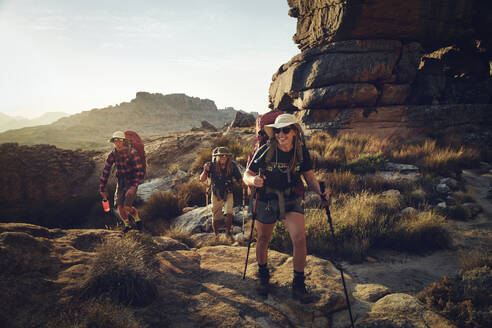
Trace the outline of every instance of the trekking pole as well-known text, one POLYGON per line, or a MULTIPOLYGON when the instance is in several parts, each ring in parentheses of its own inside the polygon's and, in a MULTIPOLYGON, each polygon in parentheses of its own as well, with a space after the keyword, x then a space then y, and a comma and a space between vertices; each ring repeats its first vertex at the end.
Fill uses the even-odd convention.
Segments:
MULTIPOLYGON (((344 289, 345 296, 352 328, 356 328, 355 327, 352 314, 351 309, 348 293, 344 277, 343 269, 341 265, 342 264, 338 264, 334 261, 335 265, 339 270, 341 274, 341 278, 344 289)), ((330 211, 329 206, 326 202, 326 198, 322 196, 324 202, 323 202, 328 220, 329 222, 331 232, 334 242, 336 254, 339 251, 337 241, 336 243, 333 225, 330 211)), ((325 183, 322 181, 319 182, 321 192, 324 193, 325 191, 325 183)))
MULTIPOLYGON (((244 280, 246 275, 246 272, 248 261, 250 249, 252 238, 254 228, 254 224, 256 219, 257 210, 258 198, 259 193, 257 188, 255 191, 255 201, 253 210, 252 215, 252 221, 249 239, 248 244, 247 254, 246 258, 244 271, 242 279, 244 280)), ((258 173, 259 176, 261 176, 261 168, 258 173)))
POLYGON ((245 207, 245 203, 246 195, 245 197, 246 192, 246 188, 243 184, 242 193, 243 193, 242 204, 242 233, 244 233, 244 227, 245 215, 244 211, 245 207))

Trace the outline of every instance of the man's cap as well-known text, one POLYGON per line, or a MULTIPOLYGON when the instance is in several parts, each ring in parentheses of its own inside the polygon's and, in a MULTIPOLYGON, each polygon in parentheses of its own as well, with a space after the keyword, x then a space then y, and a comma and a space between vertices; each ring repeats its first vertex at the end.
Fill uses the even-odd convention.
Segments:
POLYGON ((127 139, 124 133, 125 132, 119 131, 115 131, 112 136, 112 137, 107 141, 112 143, 114 140, 115 139, 122 139, 126 140, 127 139))

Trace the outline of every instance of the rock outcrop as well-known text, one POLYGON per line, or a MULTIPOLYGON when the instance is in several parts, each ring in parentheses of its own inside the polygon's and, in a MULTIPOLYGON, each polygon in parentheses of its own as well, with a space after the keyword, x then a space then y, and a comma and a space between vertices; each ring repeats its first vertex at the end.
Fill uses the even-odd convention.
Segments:
POLYGON ((364 39, 380 39, 401 40, 405 42, 418 41, 429 52, 433 51, 462 39, 491 41, 492 37, 485 32, 492 21, 491 14, 492 6, 485 1, 474 1, 462 0, 452 1, 440 0, 395 2, 391 0, 377 0, 373 1, 353 0, 346 1, 336 0, 287 0, 291 9, 288 15, 297 18, 297 31, 293 38, 301 50, 304 50, 337 41, 364 39))
POLYGON ((61 203, 84 191, 83 187, 87 179, 93 172, 95 164, 92 158, 93 153, 85 151, 62 150, 50 145, 23 146, 13 143, 0 144, 0 165, 1 169, 0 178, 0 198, 3 203, 13 203, 22 204, 39 201, 50 201, 61 203))
POLYGON ((287 0, 291 8, 289 14, 298 20, 295 40, 302 52, 280 67, 273 77, 269 94, 270 108, 296 112, 309 129, 321 129, 336 133, 353 133, 376 134, 381 137, 398 137, 401 141, 411 135, 415 140, 439 134, 456 139, 460 142, 478 143, 483 146, 492 141, 490 130, 492 126, 492 84, 489 64, 492 60, 492 38, 484 32, 492 21, 492 5, 479 1, 456 1, 451 3, 442 0, 402 2, 383 0, 368 1, 309 0, 305 1, 287 0))
POLYGON ((252 114, 245 113, 241 112, 237 112, 236 115, 230 125, 230 127, 250 127, 255 125, 256 119, 254 115, 252 114))
MULTIPOLYGON (((0 286, 4 292, 0 305, 0 323, 7 327, 69 326, 70 313, 84 313, 85 309, 77 296, 86 291, 80 289, 89 276, 95 274, 94 267, 97 263, 97 272, 119 272, 112 279, 140 279, 137 273, 125 270, 134 269, 149 275, 153 272, 153 283, 156 287, 156 297, 139 306, 127 307, 117 304, 105 303, 109 308, 117 306, 118 311, 106 312, 102 317, 111 322, 122 315, 132 322, 138 320, 139 326, 194 327, 346 327, 349 323, 344 293, 339 271, 329 261, 308 255, 306 271, 307 282, 316 298, 315 303, 303 305, 291 299, 292 256, 273 251, 269 251, 269 261, 271 268, 273 291, 265 300, 255 293, 257 267, 254 258, 250 258, 245 280, 241 279, 247 247, 214 246, 190 249, 185 245, 169 238, 126 235, 123 239, 120 232, 105 230, 72 230, 50 229, 28 224, 0 224, 0 286), (96 260, 108 242, 119 245, 133 245, 140 243, 149 249, 142 259, 137 256, 139 267, 133 267, 126 260, 111 256, 104 262, 96 260), (130 277, 122 276, 126 271, 130 277)), ((401 324, 410 327, 454 327, 448 321, 431 311, 409 294, 394 294, 380 286, 376 287, 354 288, 358 291, 352 295, 355 283, 347 274, 345 278, 348 285, 357 327, 397 327, 401 324), (362 289, 366 290, 361 299, 356 298, 362 289)), ((101 306, 98 300, 92 300, 89 312, 101 306)), ((133 285, 130 290, 138 293, 139 285, 133 285)), ((87 319, 84 315, 75 319, 87 319)))

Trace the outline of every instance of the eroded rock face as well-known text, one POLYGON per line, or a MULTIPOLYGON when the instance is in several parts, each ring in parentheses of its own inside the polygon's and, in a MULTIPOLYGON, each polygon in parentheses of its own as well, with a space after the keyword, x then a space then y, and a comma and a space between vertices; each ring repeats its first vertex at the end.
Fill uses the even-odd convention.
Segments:
POLYGON ((410 85, 415 77, 422 50, 418 44, 414 43, 404 45, 399 41, 373 40, 351 40, 331 44, 303 52, 281 67, 273 77, 273 81, 270 87, 270 100, 272 108, 283 110, 339 108, 399 104, 404 103, 410 91, 410 85))
POLYGON ((82 192, 84 183, 93 172, 95 164, 90 152, 63 150, 50 145, 23 146, 13 143, 0 144, 0 180, 0 198, 3 202, 11 204, 15 202, 55 201, 61 203, 82 192))
POLYGON ((301 50, 312 48, 324 44, 336 41, 356 39, 393 39, 405 41, 419 41, 427 50, 432 51, 460 39, 465 39, 483 35, 483 28, 488 21, 486 12, 490 15, 491 5, 485 5, 478 1, 459 0, 450 2, 445 0, 394 1, 390 0, 376 0, 372 1, 354 0, 345 1, 337 0, 287 0, 291 9, 289 14, 298 19, 296 33, 293 38, 301 50))

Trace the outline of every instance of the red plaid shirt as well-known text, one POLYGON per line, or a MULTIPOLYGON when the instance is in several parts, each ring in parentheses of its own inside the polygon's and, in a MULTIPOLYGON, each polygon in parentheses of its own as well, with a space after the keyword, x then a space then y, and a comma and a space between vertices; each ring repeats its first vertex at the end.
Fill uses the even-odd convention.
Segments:
POLYGON ((130 148, 129 152, 127 148, 119 152, 115 150, 110 153, 107 158, 100 181, 100 190, 104 191, 110 175, 112 165, 116 163, 117 172, 116 174, 118 178, 124 178, 129 182, 128 187, 133 186, 137 187, 142 181, 144 177, 143 164, 138 152, 135 148, 130 148))

